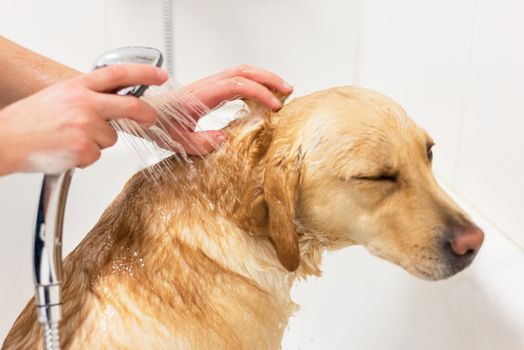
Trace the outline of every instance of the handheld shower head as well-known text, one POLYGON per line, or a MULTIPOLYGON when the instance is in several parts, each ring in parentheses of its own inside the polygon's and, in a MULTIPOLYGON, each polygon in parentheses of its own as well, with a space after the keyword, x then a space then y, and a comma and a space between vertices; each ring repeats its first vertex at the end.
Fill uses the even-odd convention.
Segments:
MULTIPOLYGON (((93 69, 94 70, 111 65, 127 63, 146 64, 158 67, 162 67, 163 59, 162 53, 158 50, 153 48, 132 46, 134 47, 126 47, 113 50, 106 53, 99 57, 95 62, 93 69)), ((136 97, 141 97, 148 87, 143 85, 138 85, 136 86, 126 87, 116 92, 119 95, 132 95, 136 97)))
MULTIPOLYGON (((62 238, 63 222, 68 191, 74 169, 70 169, 60 174, 45 174, 42 184, 34 233, 33 267, 35 290, 35 299, 38 319, 43 327, 44 350, 60 349, 59 330, 59 323, 62 318, 62 309, 61 286, 63 278, 62 273, 62 238)), ((163 58, 160 51, 152 48, 142 47, 125 47, 108 52, 97 59, 93 68, 96 69, 115 64, 129 63, 148 64, 158 67, 162 65, 163 58)), ((125 87, 115 92, 120 95, 132 95, 140 98, 149 86, 137 85, 138 86, 125 87)))

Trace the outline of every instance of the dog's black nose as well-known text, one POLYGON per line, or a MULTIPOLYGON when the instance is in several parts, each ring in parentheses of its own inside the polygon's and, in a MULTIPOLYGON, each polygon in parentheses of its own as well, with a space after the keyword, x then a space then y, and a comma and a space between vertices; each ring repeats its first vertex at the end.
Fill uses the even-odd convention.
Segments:
POLYGON ((460 269, 464 268, 469 265, 482 245, 484 238, 484 232, 476 226, 471 226, 465 227, 454 227, 452 230, 452 234, 444 242, 444 248, 448 257, 448 258, 455 268, 460 269))

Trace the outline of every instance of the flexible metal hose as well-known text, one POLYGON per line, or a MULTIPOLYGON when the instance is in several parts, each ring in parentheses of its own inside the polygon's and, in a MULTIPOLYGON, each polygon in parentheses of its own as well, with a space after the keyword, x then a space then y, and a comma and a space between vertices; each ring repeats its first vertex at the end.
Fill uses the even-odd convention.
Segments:
POLYGON ((62 256, 62 239, 63 223, 65 212, 66 202, 71 180, 74 170, 70 169, 60 174, 45 174, 42 184, 34 233, 33 266, 35 289, 35 299, 37 318, 42 326, 43 345, 46 350, 60 350, 59 335, 59 323, 62 318, 62 309, 61 286, 63 279, 62 256))
POLYGON ((43 340, 44 350, 60 350, 59 327, 58 322, 47 322, 43 324, 43 340))
POLYGON ((171 76, 175 75, 174 74, 174 26, 173 22, 174 8, 174 0, 163 0, 162 12, 163 24, 164 57, 165 65, 166 69, 171 76))

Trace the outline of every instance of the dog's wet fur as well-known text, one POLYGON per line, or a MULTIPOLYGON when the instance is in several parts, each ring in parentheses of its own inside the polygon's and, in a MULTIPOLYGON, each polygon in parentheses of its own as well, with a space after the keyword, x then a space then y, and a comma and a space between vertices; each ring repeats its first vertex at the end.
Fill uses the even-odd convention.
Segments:
MULTIPOLYGON (((203 158, 193 158, 193 164, 179 164, 173 159, 165 159, 156 181, 144 171, 134 175, 87 236, 65 260, 64 304, 61 331, 63 348, 118 349, 236 349, 278 349, 287 322, 295 307, 289 292, 295 278, 320 274, 321 252, 361 244, 372 253, 399 265, 417 277, 432 280, 447 278, 467 267, 473 259, 480 244, 476 243, 474 249, 454 242, 467 230, 478 230, 463 211, 440 188, 431 171, 432 139, 414 123, 399 105, 381 94, 358 87, 338 87, 292 100, 278 112, 254 113, 231 123, 226 129, 230 139, 223 148, 203 158)), ((5 349, 41 348, 41 329, 36 320, 35 305, 32 300, 16 321, 3 345, 5 349)))

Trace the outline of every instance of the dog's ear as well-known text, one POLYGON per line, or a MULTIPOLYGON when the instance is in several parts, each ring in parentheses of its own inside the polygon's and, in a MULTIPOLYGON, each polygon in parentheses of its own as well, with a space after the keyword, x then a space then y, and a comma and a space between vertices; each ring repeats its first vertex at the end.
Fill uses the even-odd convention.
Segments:
MULTIPOLYGON (((237 213, 240 225, 254 234, 268 236, 274 245, 278 259, 287 270, 294 271, 298 268, 300 261, 298 238, 294 223, 295 209, 300 181, 302 158, 300 149, 290 153, 278 153, 284 149, 290 152, 288 147, 275 145, 275 135, 274 114, 268 111, 257 102, 245 101, 251 113, 263 115, 264 121, 262 128, 254 135, 250 149, 249 158, 252 169, 250 182, 242 199, 243 206, 238 209, 237 213)), ((274 91, 283 104, 287 96, 274 91)))
POLYGON ((300 180, 302 159, 298 151, 296 157, 290 159, 284 156, 271 157, 268 153, 269 158, 266 163, 263 192, 265 202, 267 206, 267 226, 268 234, 274 245, 278 257, 283 266, 290 271, 294 271, 298 268, 300 261, 300 255, 298 241, 298 236, 294 222, 296 205, 300 180))
POLYGON ((300 255, 297 234, 294 221, 296 205, 301 176, 302 158, 300 149, 295 157, 279 156, 274 155, 275 148, 273 144, 268 147, 270 136, 266 129, 265 135, 259 135, 258 140, 265 140, 266 145, 256 147, 259 155, 257 165, 252 168, 250 180, 241 200, 242 205, 238 207, 236 211, 237 223, 251 234, 270 238, 280 262, 288 271, 294 271, 299 267, 300 255))

